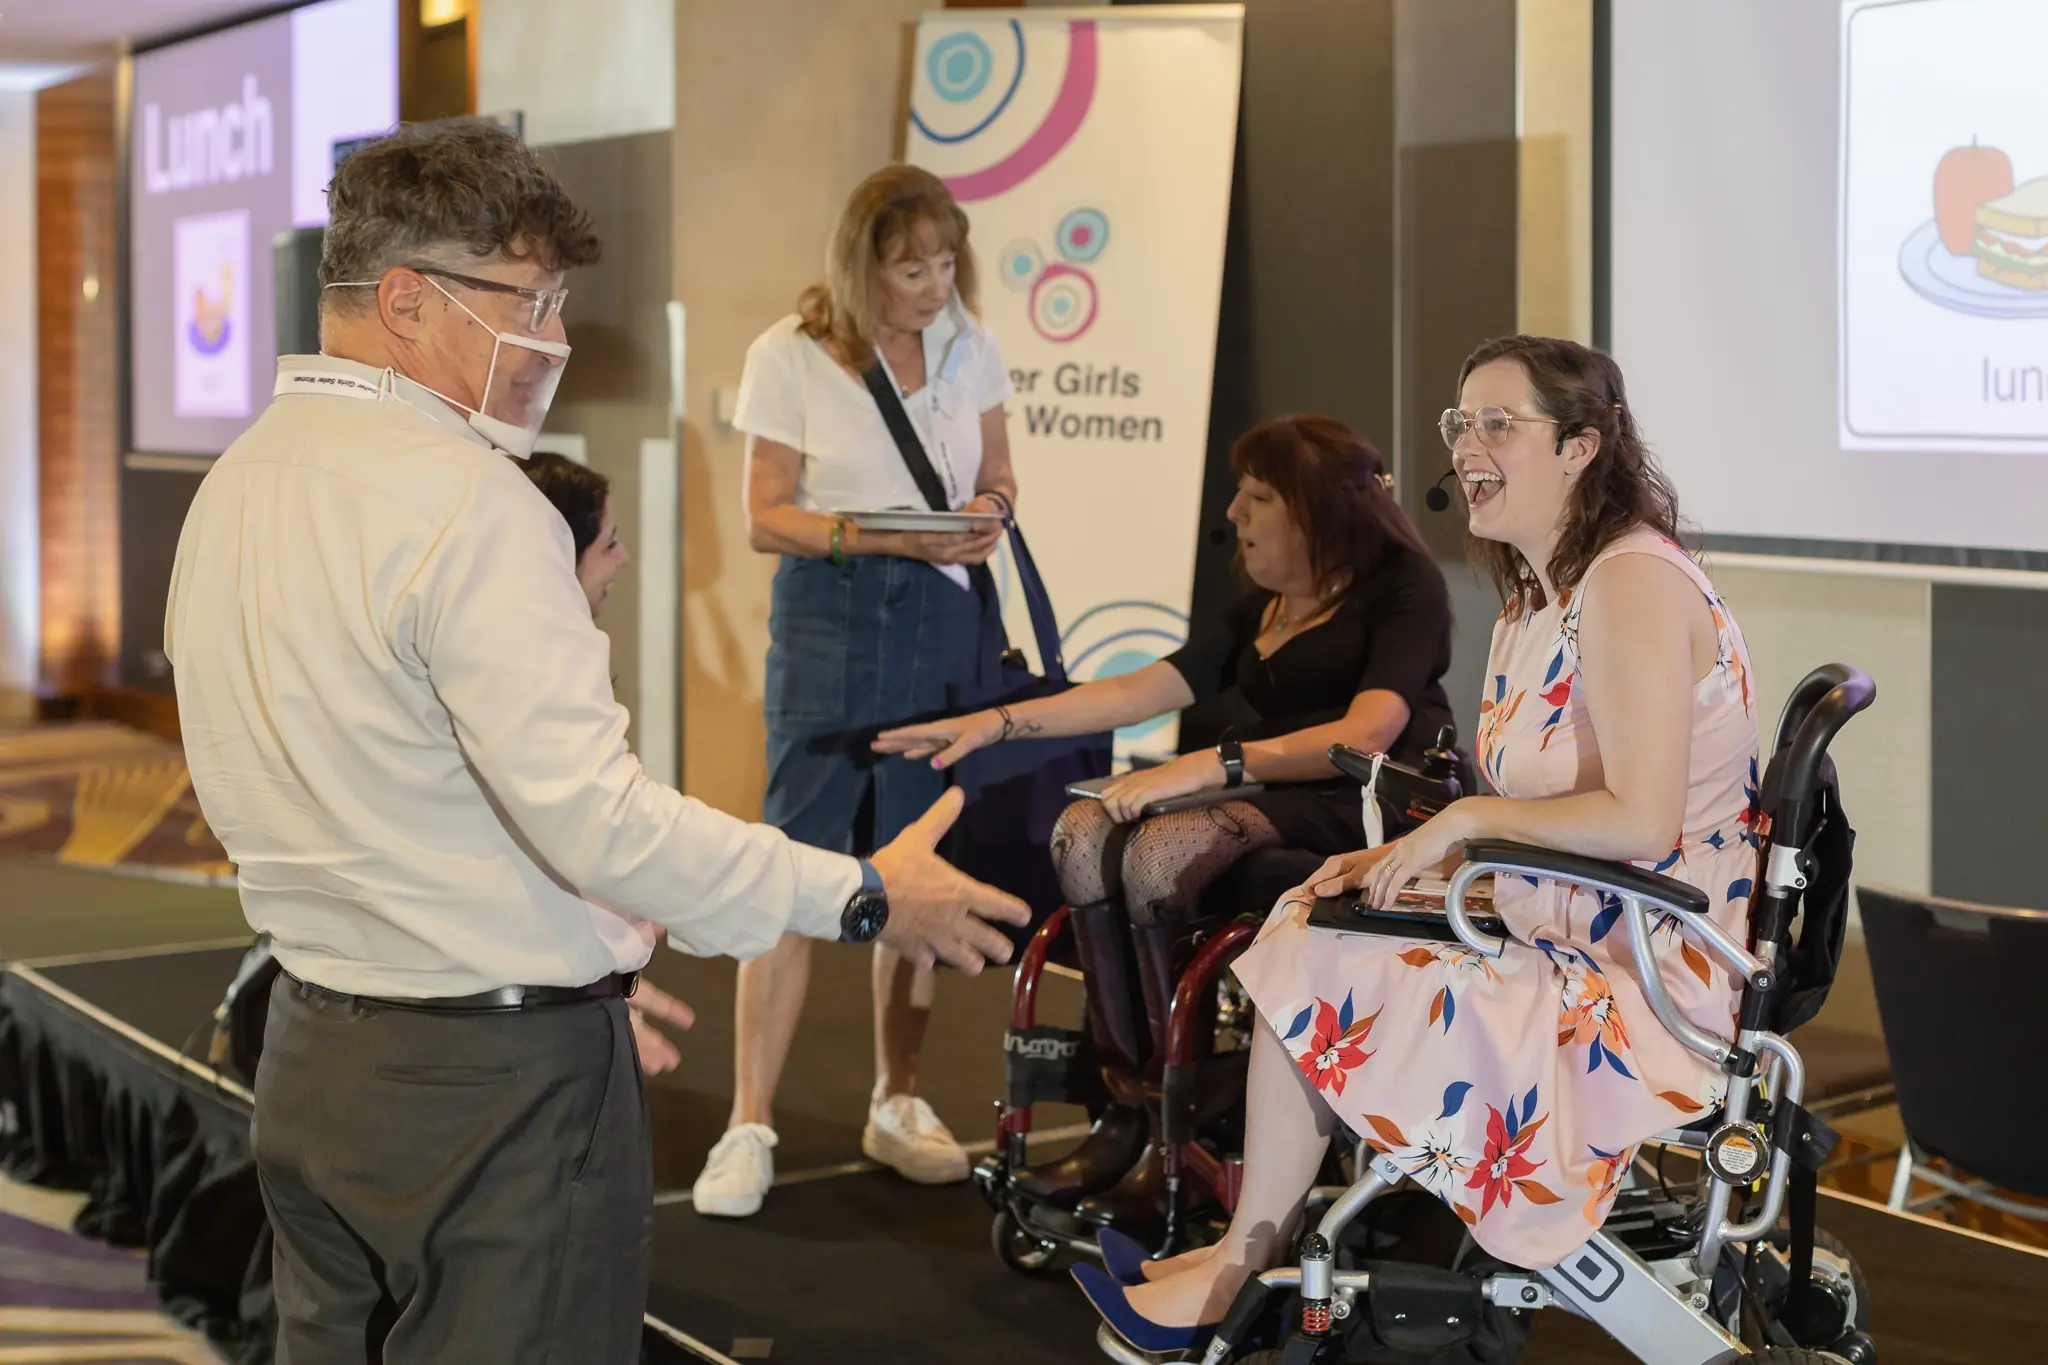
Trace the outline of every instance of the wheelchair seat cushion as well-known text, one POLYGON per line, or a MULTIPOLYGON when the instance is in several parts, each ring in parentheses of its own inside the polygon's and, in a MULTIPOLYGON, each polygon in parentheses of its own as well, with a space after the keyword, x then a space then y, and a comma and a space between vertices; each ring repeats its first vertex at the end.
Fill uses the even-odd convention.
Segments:
MULTIPOLYGON (((1308 929, 1306 899, 1279 906, 1234 970, 1319 1097, 1340 1119, 1452 1208, 1487 1254, 1532 1269, 1554 1265, 1602 1223, 1637 1144, 1697 1117, 1719 1101, 1726 1078, 1660 1027, 1635 977, 1618 903, 1563 881, 1500 877, 1493 904, 1514 938, 1499 958, 1482 957, 1462 945, 1308 929)), ((1681 566, 1714 609, 1722 660, 1694 693, 1687 801, 1682 837, 1656 870, 1704 891, 1712 918, 1734 937, 1745 936, 1756 848, 1753 800, 1757 728, 1742 638, 1695 564, 1659 537, 1639 532, 1608 549, 1571 600, 1501 620, 1495 631, 1478 750, 1489 781, 1511 798, 1574 792, 1598 749, 1578 686, 1576 607, 1615 554, 1651 554, 1681 566)), ((1669 927, 1652 931, 1661 978, 1681 1011, 1702 1027, 1732 1033, 1736 986, 1669 927)))

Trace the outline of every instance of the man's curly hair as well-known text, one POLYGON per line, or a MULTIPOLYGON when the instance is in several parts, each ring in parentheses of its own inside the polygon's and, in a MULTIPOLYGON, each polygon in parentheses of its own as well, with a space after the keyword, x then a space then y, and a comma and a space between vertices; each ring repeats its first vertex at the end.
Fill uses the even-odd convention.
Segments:
MULTIPOLYGON (((330 221, 325 233, 319 277, 321 285, 377 280, 392 267, 421 263, 443 265, 498 256, 537 260, 554 271, 595 263, 602 247, 589 218, 531 149, 498 125, 478 118, 450 122, 407 126, 350 154, 341 164, 328 190, 330 221)), ((371 307, 370 291, 323 291, 323 303, 342 309, 371 307)))

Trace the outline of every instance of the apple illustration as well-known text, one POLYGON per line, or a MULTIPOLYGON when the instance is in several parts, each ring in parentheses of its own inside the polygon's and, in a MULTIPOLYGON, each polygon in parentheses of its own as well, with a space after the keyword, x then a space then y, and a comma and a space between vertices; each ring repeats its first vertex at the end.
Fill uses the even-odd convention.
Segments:
POLYGON ((1934 175, 1935 211, 1939 234, 1946 249, 1956 256, 1970 256, 1975 235, 1975 210, 1985 202, 2011 193, 2015 183, 2011 160, 1999 149, 1979 146, 1974 139, 1970 146, 1953 148, 1941 158, 1934 175))

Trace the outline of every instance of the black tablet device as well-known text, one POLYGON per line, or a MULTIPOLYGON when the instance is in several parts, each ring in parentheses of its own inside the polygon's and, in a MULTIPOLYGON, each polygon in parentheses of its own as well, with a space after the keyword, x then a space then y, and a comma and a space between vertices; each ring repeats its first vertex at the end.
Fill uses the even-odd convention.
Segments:
MULTIPOLYGON (((1361 893, 1355 891, 1316 899, 1306 923, 1312 928, 1449 942, 1460 942, 1451 926, 1441 893, 1426 890, 1406 892, 1390 910, 1376 910, 1361 904, 1361 893)), ((1505 924, 1490 906, 1490 898, 1475 891, 1467 899, 1468 916, 1476 929, 1499 938, 1508 936, 1505 924)))

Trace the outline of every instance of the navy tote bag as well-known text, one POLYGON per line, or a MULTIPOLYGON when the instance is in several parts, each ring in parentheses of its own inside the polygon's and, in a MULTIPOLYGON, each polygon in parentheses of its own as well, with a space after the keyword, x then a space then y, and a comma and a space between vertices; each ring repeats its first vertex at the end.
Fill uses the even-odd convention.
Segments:
MULTIPOLYGON (((1112 759, 1112 733, 1107 731, 1084 735, 1013 740, 977 750, 952 768, 953 781, 966 795, 964 810, 941 851, 960 871, 1023 899, 1033 910, 1033 924, 1021 929, 1002 928, 1020 947, 1063 900, 1047 849, 1054 825, 1067 802, 1067 785, 1108 774, 1112 759)), ((1005 524, 1014 567, 1028 611, 1044 675, 1031 673, 1021 653, 1010 649, 994 577, 986 565, 970 567, 970 580, 980 600, 976 678, 956 688, 951 709, 957 714, 1053 695, 1069 689, 1056 615, 1021 531, 1013 519, 1005 524)), ((938 478, 889 378, 878 359, 863 376, 915 482, 933 511, 951 511, 938 478)))

